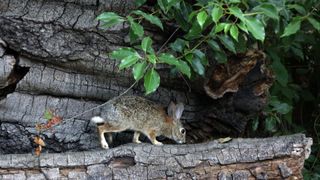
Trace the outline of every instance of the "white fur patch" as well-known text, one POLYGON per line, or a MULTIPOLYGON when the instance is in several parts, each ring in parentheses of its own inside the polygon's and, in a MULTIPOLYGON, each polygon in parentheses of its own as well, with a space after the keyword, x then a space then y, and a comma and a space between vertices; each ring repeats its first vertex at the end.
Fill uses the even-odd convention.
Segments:
POLYGON ((95 123, 103 123, 104 121, 104 119, 98 116, 96 116, 92 118, 91 121, 95 123))
POLYGON ((109 149, 108 143, 104 140, 101 140, 101 144, 102 148, 107 149, 109 149))

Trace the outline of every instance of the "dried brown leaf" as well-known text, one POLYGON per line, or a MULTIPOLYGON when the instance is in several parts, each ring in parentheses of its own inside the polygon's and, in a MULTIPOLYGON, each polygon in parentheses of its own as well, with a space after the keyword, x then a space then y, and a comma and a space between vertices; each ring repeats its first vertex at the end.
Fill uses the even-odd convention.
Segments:
POLYGON ((44 141, 39 137, 37 135, 34 139, 34 141, 37 145, 44 146, 45 146, 45 145, 44 141))
POLYGON ((35 154, 38 156, 40 156, 42 150, 42 146, 40 144, 35 150, 35 154))

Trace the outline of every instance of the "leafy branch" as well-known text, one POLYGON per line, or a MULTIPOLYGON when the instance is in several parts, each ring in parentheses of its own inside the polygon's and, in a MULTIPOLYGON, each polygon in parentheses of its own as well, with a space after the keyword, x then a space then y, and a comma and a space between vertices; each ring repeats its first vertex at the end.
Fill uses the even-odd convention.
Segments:
MULTIPOLYGON (((103 25, 115 25, 115 21, 130 24, 129 35, 131 44, 135 44, 140 42, 140 46, 128 47, 121 48, 112 52, 110 57, 120 61, 118 69, 131 69, 135 81, 143 80, 146 94, 154 92, 160 85, 160 77, 156 68, 158 64, 166 64, 170 66, 172 71, 192 79, 196 76, 204 76, 205 72, 211 61, 215 61, 219 63, 226 63, 230 54, 244 53, 249 49, 257 45, 267 53, 267 57, 271 61, 270 66, 276 77, 275 89, 281 89, 271 93, 268 107, 266 111, 266 129, 274 133, 274 127, 281 122, 279 117, 285 117, 292 112, 293 99, 298 92, 290 82, 290 73, 286 66, 284 52, 292 51, 299 59, 305 59, 303 48, 296 40, 295 36, 301 36, 301 31, 310 32, 320 32, 320 23, 318 19, 318 7, 320 3, 312 0, 306 6, 297 1, 265 1, 251 2, 239 0, 225 1, 218 0, 210 1, 199 1, 192 3, 175 0, 157 0, 157 4, 152 7, 153 11, 151 14, 139 10, 135 10, 125 17, 117 16, 110 12, 106 12, 97 17, 103 25), (157 27, 160 31, 164 31, 171 24, 175 24, 177 28, 156 53, 154 48, 152 37, 146 35, 143 25, 145 21, 157 27), (283 98, 278 94, 282 91, 290 91, 291 96, 283 98), (179 37, 172 40, 173 35, 179 30, 179 37), (213 53, 210 58, 205 52, 209 50, 213 53), (308 30, 302 30, 303 25, 307 25, 308 30), (273 101, 272 97, 280 97, 273 101)), ((138 7, 144 5, 145 0, 136 1, 138 7)))

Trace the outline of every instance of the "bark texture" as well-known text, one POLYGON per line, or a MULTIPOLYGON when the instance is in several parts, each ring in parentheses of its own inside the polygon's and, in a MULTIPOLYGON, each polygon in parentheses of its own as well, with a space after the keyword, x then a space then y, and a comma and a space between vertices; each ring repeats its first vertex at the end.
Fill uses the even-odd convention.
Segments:
POLYGON ((302 179, 301 170, 303 168, 304 160, 310 155, 312 140, 301 134, 296 135, 259 139, 235 139, 230 142, 225 144, 221 144, 216 141, 207 143, 183 145, 173 145, 155 146, 148 144, 129 144, 108 150, 62 153, 42 154, 39 158, 30 154, 16 154, 0 155, 0 179, 67 179, 163 179, 237 179, 241 180, 252 179, 302 179))
MULTIPOLYGON (((117 69, 117 62, 109 59, 107 54, 116 48, 127 45, 127 24, 122 24, 105 31, 100 30, 95 17, 102 11, 114 11, 123 14, 134 8, 133 1, 125 0, 116 1, 70 0, 2 0, 0 4, 0 66, 0 100, 0 143, 4 145, 0 147, 0 153, 28 153, 33 146, 33 137, 36 133, 35 124, 47 122, 43 117, 45 110, 52 109, 59 115, 66 119, 104 102, 126 90, 133 82, 131 71, 121 72, 117 69)), ((242 75, 243 84, 239 86, 238 92, 225 94, 220 100, 212 100, 206 95, 202 84, 191 82, 192 87, 191 92, 181 77, 171 77, 167 68, 160 66, 158 70, 161 75, 161 87, 153 95, 146 97, 165 106, 172 100, 185 103, 185 110, 182 119, 187 130, 187 142, 191 143, 207 141, 214 134, 229 134, 238 135, 244 131, 250 114, 260 111, 265 103, 265 97, 254 95, 252 84, 259 83, 265 81, 265 77, 259 75, 261 63, 257 63, 251 70, 246 77, 242 75)), ((43 134, 43 137, 47 143, 47 151, 51 152, 74 151, 94 149, 99 147, 95 127, 87 121, 94 115, 98 115, 104 108, 100 108, 68 121, 43 134)), ((154 28, 150 27, 146 32, 155 37, 159 46, 166 40, 166 33, 154 33, 154 28)), ((127 94, 143 95, 142 84, 138 84, 127 94)), ((120 143, 124 138, 119 138, 120 143)), ((129 137, 131 135, 121 134, 129 137)))
MULTIPOLYGON (((105 151, 101 151, 95 125, 89 123, 89 119, 105 110, 103 107, 91 111, 75 118, 71 118, 116 96, 127 89, 133 82, 130 71, 120 72, 117 68, 117 62, 109 59, 107 54, 116 48, 127 45, 127 25, 122 24, 105 31, 100 31, 95 17, 102 11, 114 11, 124 14, 134 8, 133 1, 125 0, 113 1, 71 0, 1 0, 0 6, 0 155, 0 179, 55 179, 60 178, 81 179, 88 178, 97 179, 102 178, 125 179, 195 179, 216 178, 220 179, 283 178, 292 177, 301 178, 301 169, 310 149, 311 140, 301 135, 263 139, 238 139, 226 144, 220 144, 215 141, 208 142, 214 134, 230 134, 237 135, 243 132, 250 114, 260 111, 265 103, 265 98, 261 93, 270 82, 262 72, 263 61, 255 61, 249 69, 241 70, 239 74, 225 76, 224 82, 219 83, 233 88, 219 99, 213 101, 206 93, 214 93, 222 88, 211 86, 213 81, 217 80, 212 72, 208 72, 207 89, 203 90, 203 81, 190 82, 192 86, 191 92, 181 77, 171 77, 167 68, 162 67, 158 69, 161 75, 161 87, 153 94, 146 97, 166 107, 172 99, 184 103, 186 107, 182 119, 187 131, 187 145, 167 145, 159 147, 148 144, 128 144, 105 151), (39 158, 29 153, 35 149, 34 137, 38 134, 35 127, 36 123, 46 123, 47 121, 43 116, 47 108, 64 118, 63 123, 40 135, 47 145, 39 158), (230 83, 230 79, 241 79, 241 83, 235 85, 230 83)), ((115 134, 115 146, 131 141, 132 132, 115 134)), ((166 40, 166 33, 154 33, 152 26, 148 31, 157 41, 159 46, 166 40)), ((142 84, 137 84, 127 94, 143 95, 142 84)), ((221 67, 222 72, 230 67, 221 67)))

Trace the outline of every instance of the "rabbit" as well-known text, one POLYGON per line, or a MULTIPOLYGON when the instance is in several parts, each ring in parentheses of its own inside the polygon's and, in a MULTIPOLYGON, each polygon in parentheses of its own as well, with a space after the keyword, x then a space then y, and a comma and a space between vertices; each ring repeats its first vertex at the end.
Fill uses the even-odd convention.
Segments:
POLYGON ((162 135, 168 138, 172 139, 178 143, 185 143, 186 135, 186 131, 183 127, 180 120, 185 106, 181 103, 176 104, 172 102, 169 105, 166 113, 164 108, 157 104, 144 98, 137 96, 122 96, 110 100, 101 113, 101 117, 97 116, 93 117, 91 121, 97 124, 100 141, 102 148, 109 149, 107 141, 105 140, 104 133, 108 133, 111 142, 112 132, 121 132, 127 130, 134 130, 133 143, 141 143, 139 140, 140 132, 147 136, 154 145, 162 145, 162 143, 156 140, 156 137, 162 135))

